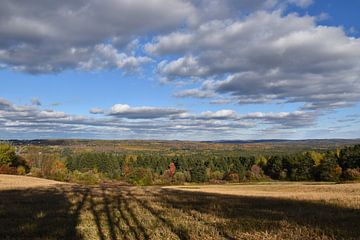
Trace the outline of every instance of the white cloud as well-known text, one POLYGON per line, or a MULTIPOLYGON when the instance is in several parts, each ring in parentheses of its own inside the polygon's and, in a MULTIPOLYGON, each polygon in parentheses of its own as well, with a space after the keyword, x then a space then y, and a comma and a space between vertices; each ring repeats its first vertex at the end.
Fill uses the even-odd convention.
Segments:
POLYGON ((313 0, 288 0, 289 2, 290 3, 302 8, 305 8, 313 4, 313 0))
POLYGON ((189 97, 198 98, 211 98, 215 96, 215 94, 209 91, 206 91, 198 89, 186 89, 188 90, 184 90, 176 92, 172 95, 178 98, 185 98, 189 97))
MULTIPOLYGON (((163 46, 163 39, 167 39, 166 35, 159 37, 151 45, 152 52, 159 54, 172 52, 185 55, 172 61, 164 61, 159 64, 158 71, 161 75, 169 80, 179 80, 183 81, 189 78, 216 79, 210 82, 211 90, 222 96, 231 95, 241 103, 258 103, 289 102, 304 103, 310 109, 320 108, 331 109, 352 105, 360 100, 360 39, 346 36, 342 28, 338 27, 318 26, 314 17, 306 16, 301 17, 293 14, 283 16, 280 12, 258 12, 242 20, 217 20, 202 24, 196 29, 183 32, 191 42, 183 49, 176 45, 181 42, 173 41, 173 52, 163 46)), ((180 37, 181 34, 177 33, 170 38, 180 37)))
POLYGON ((137 107, 130 107, 129 105, 125 104, 115 104, 111 109, 109 113, 109 115, 118 117, 122 118, 135 119, 146 119, 161 118, 168 117, 184 113, 187 112, 184 110, 172 108, 154 107, 147 106, 137 107))
POLYGON ((15 105, 4 99, 0 99, 0 132, 3 136, 21 136, 25 133, 32 138, 44 135, 54 137, 83 136, 113 138, 153 138, 164 139, 170 136, 175 136, 182 139, 219 139, 219 135, 224 136, 224 138, 233 137, 249 129, 257 129, 259 124, 265 124, 270 128, 276 127, 280 129, 292 129, 309 127, 315 125, 314 121, 318 115, 314 112, 308 111, 282 112, 277 113, 267 112, 260 112, 241 114, 231 109, 222 109, 215 111, 204 111, 200 113, 190 113, 180 109, 161 107, 151 107, 147 106, 139 107, 132 107, 126 104, 115 104, 108 112, 98 108, 91 109, 93 113, 101 114, 101 117, 95 118, 79 115, 73 115, 60 111, 42 109, 38 106, 23 106, 15 105))
POLYGON ((91 109, 90 110, 89 112, 93 114, 104 114, 105 111, 104 110, 100 108, 95 107, 91 109))
POLYGON ((235 118, 237 117, 237 113, 235 111, 228 109, 222 109, 224 110, 219 110, 214 112, 210 111, 206 111, 201 113, 199 117, 202 118, 220 119, 230 119, 235 118))
POLYGON ((56 2, 38 1, 31 0, 24 2, 5 0, 0 2, 0 63, 14 70, 35 73, 43 73, 56 72, 81 67, 88 70, 95 70, 101 68, 121 68, 132 69, 140 64, 149 61, 147 57, 124 54, 123 52, 136 37, 147 34, 152 31, 160 32, 168 30, 188 21, 189 17, 196 11, 191 3, 181 0, 173 0, 169 1, 161 0, 92 0, 88 1, 80 0, 68 0, 56 2))

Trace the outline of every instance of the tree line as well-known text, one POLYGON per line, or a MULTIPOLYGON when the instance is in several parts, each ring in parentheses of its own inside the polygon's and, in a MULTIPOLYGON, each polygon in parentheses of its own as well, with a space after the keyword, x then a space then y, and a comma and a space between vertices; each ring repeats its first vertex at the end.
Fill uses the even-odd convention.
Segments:
POLYGON ((360 180, 360 145, 351 146, 323 153, 314 151, 295 154, 262 156, 222 155, 215 155, 198 152, 192 154, 172 155, 166 155, 159 153, 123 154, 119 153, 103 153, 97 152, 75 153, 66 149, 60 155, 51 154, 25 158, 17 155, 14 148, 7 144, 0 144, 0 173, 25 174, 30 172, 32 175, 64 181, 87 183, 96 183, 105 179, 124 180, 139 185, 162 184, 180 184, 186 182, 210 182, 214 183, 252 181, 280 180, 297 181, 329 181, 360 180))

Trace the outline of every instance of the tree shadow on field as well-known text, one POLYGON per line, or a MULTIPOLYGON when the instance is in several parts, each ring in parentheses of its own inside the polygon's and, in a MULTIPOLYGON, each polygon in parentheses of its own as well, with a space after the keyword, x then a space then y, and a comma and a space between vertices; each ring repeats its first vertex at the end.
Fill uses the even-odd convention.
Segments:
POLYGON ((82 239, 86 236, 99 239, 148 239, 154 237, 169 236, 180 239, 201 239, 211 229, 225 239, 235 239, 237 233, 244 233, 255 234, 263 232, 276 234, 284 230, 284 222, 288 223, 286 227, 300 226, 317 230, 311 234, 312 239, 323 239, 322 236, 328 236, 332 239, 360 239, 360 209, 343 208, 332 205, 306 201, 259 197, 236 196, 206 193, 190 192, 152 187, 143 188, 116 184, 104 184, 99 187, 86 187, 79 185, 65 185, 49 188, 37 188, 18 190, 6 190, 0 191, 0 239, 82 239), (176 215, 172 215, 173 210, 179 210, 176 215))
POLYGON ((229 220, 227 224, 216 224, 212 226, 218 229, 220 234, 228 238, 232 231, 250 232, 276 232, 280 226, 280 221, 286 221, 291 224, 297 224, 302 226, 319 229, 324 235, 335 237, 335 239, 360 239, 360 210, 340 207, 333 205, 300 200, 295 200, 264 197, 239 196, 219 194, 181 191, 181 190, 163 189, 156 195, 159 202, 168 207, 179 209, 185 213, 190 214, 194 210, 201 213, 209 214, 229 220))
POLYGON ((79 220, 79 214, 89 192, 85 189, 77 189, 73 187, 64 189, 59 187, 53 188, 36 188, 16 190, 6 190, 0 191, 0 239, 81 239, 82 237, 77 234, 76 226, 79 220), (68 191, 77 195, 76 203, 70 203, 67 196, 68 191))

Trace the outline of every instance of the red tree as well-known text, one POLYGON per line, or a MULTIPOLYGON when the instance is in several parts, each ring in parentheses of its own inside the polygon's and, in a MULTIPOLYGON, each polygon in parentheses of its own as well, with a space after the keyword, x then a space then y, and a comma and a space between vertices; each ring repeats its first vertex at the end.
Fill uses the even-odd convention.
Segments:
POLYGON ((174 173, 175 175, 176 168, 174 163, 172 161, 169 166, 169 170, 170 172, 169 171, 170 177, 173 177, 174 173))

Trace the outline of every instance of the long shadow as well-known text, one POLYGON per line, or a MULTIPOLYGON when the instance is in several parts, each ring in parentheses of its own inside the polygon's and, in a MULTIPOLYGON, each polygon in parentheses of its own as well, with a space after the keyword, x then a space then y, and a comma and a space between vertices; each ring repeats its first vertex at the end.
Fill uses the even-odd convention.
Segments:
MULTIPOLYGON (((102 210, 97 210, 97 206, 101 203, 97 202, 95 202, 97 195, 97 189, 91 189, 90 192, 90 196, 89 200, 90 204, 90 210, 94 218, 98 233, 98 236, 100 240, 104 240, 106 239, 104 231, 106 230, 102 227, 101 217, 103 208, 102 210)), ((101 199, 98 199, 98 201, 101 201, 101 199)))
POLYGON ((76 231, 76 226, 79 220, 79 213, 84 200, 83 197, 79 196, 81 200, 75 205, 69 201, 65 191, 60 188, 40 188, 36 189, 11 190, 6 190, 0 191, 0 239, 83 239, 76 231))
MULTIPOLYGON (((197 220, 196 221, 200 222, 204 225, 212 227, 218 230, 219 235, 225 239, 231 240, 235 240, 236 238, 232 236, 228 233, 226 231, 226 226, 222 225, 224 224, 219 224, 211 222, 204 221, 204 220, 200 218, 202 217, 194 216, 191 211, 195 209, 190 208, 186 209, 186 212, 182 207, 182 213, 187 214, 188 216, 193 218, 197 220)), ((172 201, 162 201, 162 194, 152 192, 148 190, 147 189, 146 193, 157 197, 157 200, 156 200, 159 205, 161 205, 166 208, 179 208, 173 205, 176 203, 172 201)), ((278 226, 274 226, 272 227, 276 227, 278 226)))
MULTIPOLYGON (((136 216, 136 215, 132 209, 130 208, 129 203, 125 196, 119 190, 119 199, 122 199, 123 201, 124 210, 127 212, 135 224, 137 228, 132 230, 135 233, 136 239, 141 239, 140 236, 140 235, 145 239, 149 239, 149 237, 141 223, 136 216), (140 234, 135 230, 138 229, 140 233, 140 234)), ((128 226, 130 226, 128 219, 127 222, 128 226)), ((122 210, 120 209, 119 209, 120 211, 122 210)))
MULTIPOLYGON (((174 208, 180 209, 185 212, 193 210, 203 213, 211 214, 215 216, 230 219, 231 225, 230 229, 234 229, 234 225, 245 232, 276 231, 279 222, 283 220, 303 226, 320 229, 324 234, 333 236, 337 239, 360 239, 360 209, 354 209, 344 208, 328 204, 324 204, 316 202, 262 197, 239 196, 193 192, 188 192, 179 190, 163 189, 156 195, 158 201, 174 208)), ((218 226, 219 230, 225 230, 224 226, 218 226)))
POLYGON ((139 238, 138 234, 135 228, 131 225, 129 220, 125 215, 123 210, 122 209, 122 203, 120 195, 116 198, 117 209, 120 215, 117 219, 116 223, 116 227, 122 235, 124 239, 129 239, 128 235, 128 231, 125 230, 120 227, 120 223, 122 219, 131 232, 136 236, 136 239, 140 239, 139 238))
POLYGON ((159 220, 170 229, 173 233, 177 235, 179 239, 183 240, 187 240, 191 238, 190 237, 187 231, 178 227, 172 222, 168 220, 162 216, 162 212, 155 209, 150 206, 147 201, 141 200, 132 194, 131 191, 127 191, 127 193, 131 198, 131 199, 136 201, 140 206, 148 211, 155 217, 159 220))
MULTIPOLYGON (((80 212, 82 209, 86 201, 89 194, 89 188, 74 187, 71 190, 74 194, 78 195, 77 198, 80 199, 77 204, 76 207, 70 217, 69 221, 71 221, 71 226, 75 226, 75 228, 71 228, 72 231, 67 231, 65 239, 71 239, 78 235, 77 230, 76 232, 76 227, 79 221, 80 212)), ((76 237, 79 239, 80 237, 81 236, 76 237)), ((65 191, 66 191, 66 189, 62 190, 65 191)))
POLYGON ((103 211, 104 211, 106 215, 107 223, 109 227, 110 234, 111 240, 115 240, 117 239, 115 229, 115 224, 113 215, 111 209, 110 211, 111 203, 107 194, 106 193, 106 189, 105 187, 101 187, 103 202, 104 208, 103 206, 103 211))

